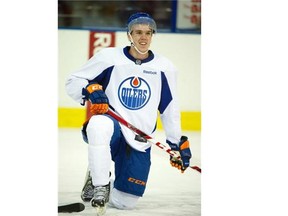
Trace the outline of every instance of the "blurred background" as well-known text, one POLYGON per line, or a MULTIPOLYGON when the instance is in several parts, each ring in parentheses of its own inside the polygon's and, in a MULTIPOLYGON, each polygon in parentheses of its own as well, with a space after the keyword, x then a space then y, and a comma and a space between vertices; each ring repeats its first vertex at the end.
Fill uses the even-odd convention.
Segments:
POLYGON ((171 0, 162 1, 156 0, 134 1, 136 0, 120 1, 89 1, 81 0, 83 1, 67 0, 65 1, 58 1, 58 24, 59 28, 96 29, 119 30, 125 30, 125 25, 126 21, 131 14, 136 12, 143 11, 148 12, 157 22, 157 26, 160 32, 186 32, 201 33, 201 0, 183 0, 179 1, 171 0))

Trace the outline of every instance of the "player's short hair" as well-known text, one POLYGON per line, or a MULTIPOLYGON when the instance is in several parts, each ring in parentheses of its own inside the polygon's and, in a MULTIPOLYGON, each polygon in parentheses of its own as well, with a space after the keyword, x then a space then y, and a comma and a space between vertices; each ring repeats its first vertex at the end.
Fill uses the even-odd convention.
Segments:
POLYGON ((153 33, 156 33, 157 29, 156 23, 152 17, 148 14, 143 12, 139 12, 132 14, 129 18, 127 22, 127 32, 131 33, 132 29, 132 26, 136 24, 143 24, 150 25, 148 26, 152 29, 153 33))

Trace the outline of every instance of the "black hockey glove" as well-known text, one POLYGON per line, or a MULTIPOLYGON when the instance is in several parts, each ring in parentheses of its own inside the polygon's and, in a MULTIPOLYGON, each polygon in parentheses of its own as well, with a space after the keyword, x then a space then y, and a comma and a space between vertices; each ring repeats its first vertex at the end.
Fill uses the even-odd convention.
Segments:
POLYGON ((168 140, 166 140, 172 150, 177 151, 180 153, 181 158, 179 159, 176 157, 174 157, 170 156, 170 164, 180 170, 181 170, 182 173, 189 167, 190 163, 190 159, 192 156, 189 146, 189 142, 187 137, 186 136, 182 136, 178 146, 177 144, 173 143, 172 143, 168 140))

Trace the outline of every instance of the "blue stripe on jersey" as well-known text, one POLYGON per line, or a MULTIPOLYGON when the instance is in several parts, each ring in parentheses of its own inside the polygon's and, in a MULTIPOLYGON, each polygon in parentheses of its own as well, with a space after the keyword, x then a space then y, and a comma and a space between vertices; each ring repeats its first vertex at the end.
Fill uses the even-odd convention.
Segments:
POLYGON ((96 82, 100 84, 101 85, 102 85, 104 92, 106 88, 107 87, 110 80, 111 74, 113 70, 114 66, 114 65, 112 66, 107 68, 101 73, 96 77, 92 80, 88 82, 90 83, 91 82, 96 82))
POLYGON ((161 94, 160 105, 159 103, 158 109, 161 115, 163 113, 169 104, 172 100, 173 99, 172 96, 167 79, 164 73, 165 72, 161 72, 162 87, 161 88, 161 94))

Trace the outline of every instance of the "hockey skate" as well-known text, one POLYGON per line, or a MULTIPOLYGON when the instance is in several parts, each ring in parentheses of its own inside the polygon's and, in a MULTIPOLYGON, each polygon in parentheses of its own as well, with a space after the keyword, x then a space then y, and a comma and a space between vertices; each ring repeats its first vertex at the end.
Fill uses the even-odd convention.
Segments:
POLYGON ((91 205, 96 209, 97 216, 101 216, 105 214, 106 210, 106 204, 107 204, 109 200, 110 190, 110 181, 109 184, 108 184, 104 186, 100 186, 94 187, 94 196, 91 201, 91 205))
POLYGON ((94 187, 92 183, 92 177, 90 175, 90 171, 87 171, 87 174, 85 180, 84 186, 81 193, 81 198, 84 202, 88 202, 93 198, 94 194, 94 187))
MULTIPOLYGON (((84 184, 81 194, 81 199, 85 202, 90 202, 94 195, 94 187, 92 183, 92 178, 90 174, 90 172, 91 171, 87 170, 84 184)), ((109 172, 109 177, 111 177, 111 172, 109 172)))

